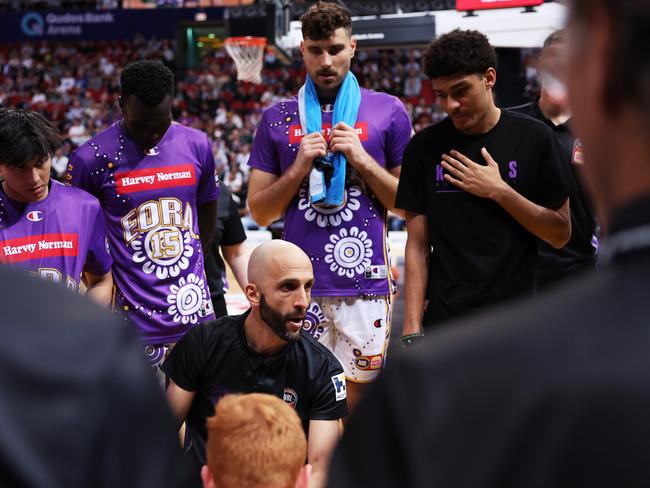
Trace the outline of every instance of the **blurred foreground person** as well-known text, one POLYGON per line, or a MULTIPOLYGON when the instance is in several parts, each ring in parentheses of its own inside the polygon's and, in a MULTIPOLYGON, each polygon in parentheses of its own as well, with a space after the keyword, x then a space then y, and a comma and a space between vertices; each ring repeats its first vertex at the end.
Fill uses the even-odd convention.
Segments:
POLYGON ((560 287, 539 300, 496 311, 439 332, 411 356, 397 358, 359 406, 332 461, 331 486, 470 487, 516 488, 617 486, 630 488, 650 485, 650 354, 650 300, 650 115, 650 58, 646 49, 650 40, 650 2, 623 0, 575 0, 571 2, 568 32, 567 84, 573 113, 573 128, 584 145, 585 175, 601 221, 607 230, 600 273, 560 287))
POLYGON ((270 394, 227 395, 218 404, 215 410, 215 416, 208 419, 207 465, 202 468, 203 488, 307 488, 311 466, 304 463, 307 456, 307 442, 298 416, 294 410, 282 400, 271 395, 270 394))
POLYGON ((120 325, 115 318, 88 300, 49 283, 4 267, 0 267, 0 334, 0 456, 1 460, 0 486, 49 488, 54 487, 78 488, 123 487, 185 487, 187 470, 178 443, 174 423, 131 329, 120 325))

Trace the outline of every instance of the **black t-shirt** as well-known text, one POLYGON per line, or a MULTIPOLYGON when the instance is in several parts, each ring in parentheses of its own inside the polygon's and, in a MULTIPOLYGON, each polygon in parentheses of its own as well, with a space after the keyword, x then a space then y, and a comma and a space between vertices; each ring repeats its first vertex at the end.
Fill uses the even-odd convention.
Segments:
POLYGON ((332 420, 341 418, 348 414, 345 398, 345 381, 342 367, 333 354, 308 334, 302 332, 299 340, 288 344, 279 356, 268 358, 261 356, 248 347, 244 334, 244 323, 249 311, 242 315, 223 317, 215 321, 199 325, 191 329, 172 350, 162 369, 180 388, 196 393, 186 420, 186 448, 194 454, 201 463, 205 463, 206 419, 214 414, 214 407, 221 397, 229 393, 268 393, 283 399, 297 411, 307 435, 310 420, 332 420))
POLYGON ((226 246, 240 244, 246 240, 246 234, 239 215, 237 204, 232 197, 231 193, 227 186, 220 183, 220 191, 217 203, 217 217, 215 235, 211 251, 206 257, 205 262, 205 269, 211 296, 215 297, 224 295, 224 282, 226 270, 224 262, 219 252, 219 248, 222 244, 226 246))
POLYGON ((50 282, 0 266, 0 333, 0 449, 3 453, 0 472, 0 487, 64 487, 68 488, 105 487, 186 487, 193 474, 187 472, 188 464, 179 447, 176 424, 143 353, 142 345, 135 336, 134 328, 121 325, 114 316, 88 299, 50 282))
POLYGON ((477 163, 486 164, 479 150, 484 146, 499 165, 502 178, 521 195, 533 202, 548 208, 559 208, 572 190, 572 178, 569 170, 558 155, 557 144, 551 130, 543 124, 527 116, 501 110, 499 122, 487 133, 477 136, 465 135, 456 130, 449 117, 427 128, 414 136, 405 151, 396 201, 396 207, 427 216, 429 238, 433 251, 429 260, 429 273, 426 297, 429 301, 425 317, 425 326, 534 290, 534 266, 538 240, 494 201, 469 194, 445 181, 440 163, 442 155, 456 149, 477 163))
POLYGON ((556 283, 571 273, 584 270, 589 268, 593 269, 595 265, 596 250, 592 242, 596 229, 596 223, 591 204, 580 183, 579 168, 582 163, 579 143, 571 132, 569 122, 558 125, 547 119, 540 109, 538 102, 534 102, 510 109, 511 110, 531 116, 544 123, 552 129, 558 143, 560 151, 560 155, 565 163, 571 170, 573 177, 575 190, 570 196, 572 232, 571 237, 566 246, 558 250, 541 240, 538 241, 538 257, 536 267, 536 273, 538 285, 544 287, 556 283))

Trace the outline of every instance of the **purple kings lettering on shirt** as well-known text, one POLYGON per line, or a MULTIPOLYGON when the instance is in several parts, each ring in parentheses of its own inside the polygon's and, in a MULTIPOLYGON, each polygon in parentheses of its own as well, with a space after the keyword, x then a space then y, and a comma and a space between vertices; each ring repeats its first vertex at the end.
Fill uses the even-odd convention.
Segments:
POLYGON ((116 309, 137 326, 144 341, 149 344, 176 342, 192 325, 214 318, 207 282, 205 278, 197 215, 197 206, 217 198, 218 190, 215 180, 215 167, 209 141, 202 132, 173 123, 154 151, 145 156, 116 124, 81 146, 70 159, 72 184, 98 193, 106 217, 108 238, 114 261, 113 272, 118 291, 116 298, 116 309))
POLYGON ((95 198, 77 189, 69 188, 55 181, 51 181, 49 195, 42 201, 29 204, 22 204, 11 200, 0 189, 0 261, 15 266, 25 269, 43 278, 63 285, 72 290, 78 290, 83 270, 99 275, 107 273, 111 266, 111 258, 106 249, 106 238, 100 206, 95 198))
MULTIPOLYGON (((367 186, 354 180, 346 186, 345 202, 340 208, 327 210, 312 207, 309 202, 307 187, 304 183, 287 210, 284 220, 284 238, 297 244, 310 256, 316 278, 313 290, 313 296, 339 296, 386 295, 390 293, 388 253, 386 243, 386 213, 379 201, 369 196, 367 186), (372 266, 385 272, 371 273, 369 279, 365 272, 372 266)), ((400 165, 403 153, 412 133, 409 117, 400 101, 389 95, 361 89, 362 99, 355 127, 364 148, 380 166, 390 169, 400 165)), ((297 99, 293 98, 275 105, 266 110, 255 139, 249 162, 250 167, 280 175, 294 162, 303 133, 300 126, 297 99)), ((326 111, 322 113, 324 135, 328 138, 332 123, 332 111, 326 111)), ((348 172, 352 169, 348 162, 348 172)))
POLYGON ((509 164, 509 172, 508 174, 510 178, 515 179, 517 178, 517 161, 510 161, 509 164))

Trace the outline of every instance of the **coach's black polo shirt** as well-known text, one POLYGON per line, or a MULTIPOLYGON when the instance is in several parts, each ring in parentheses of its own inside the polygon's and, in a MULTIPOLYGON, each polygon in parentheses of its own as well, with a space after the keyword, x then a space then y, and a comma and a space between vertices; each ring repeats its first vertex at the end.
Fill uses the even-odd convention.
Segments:
POLYGON ((487 133, 474 136, 460 133, 449 118, 426 128, 414 136, 405 150, 396 200, 396 207, 427 216, 429 242, 433 249, 430 257, 426 298, 430 301, 424 319, 425 326, 524 294, 534 291, 534 270, 538 240, 493 200, 477 197, 446 182, 441 164, 443 154, 455 149, 479 164, 485 164, 480 148, 485 147, 499 165, 501 176, 512 188, 527 199, 546 208, 558 209, 572 190, 572 176, 566 164, 558 155, 557 143, 551 130, 542 123, 527 116, 502 110, 498 123, 487 133))
POLYGON ((568 122, 558 125, 547 119, 541 110, 538 101, 509 109, 514 111, 528 115, 544 123, 553 130, 560 150, 560 155, 573 173, 575 191, 570 196, 572 235, 566 246, 558 250, 543 241, 538 240, 538 257, 536 265, 536 275, 538 287, 545 288, 561 280, 572 273, 595 269, 596 249, 592 242, 596 231, 596 223, 590 201, 580 185, 579 169, 582 164, 582 155, 579 143, 572 133, 568 122))
POLYGON ((298 413, 307 435, 310 420, 335 420, 347 415, 345 378, 342 367, 333 354, 308 334, 302 332, 298 341, 289 343, 279 355, 274 357, 262 357, 250 348, 245 339, 244 322, 250 311, 238 316, 227 316, 211 322, 198 325, 188 331, 172 350, 162 369, 180 388, 196 393, 186 420, 186 448, 194 453, 200 463, 205 463, 206 419, 214 414, 214 407, 221 397, 229 393, 267 393, 283 399, 298 413))

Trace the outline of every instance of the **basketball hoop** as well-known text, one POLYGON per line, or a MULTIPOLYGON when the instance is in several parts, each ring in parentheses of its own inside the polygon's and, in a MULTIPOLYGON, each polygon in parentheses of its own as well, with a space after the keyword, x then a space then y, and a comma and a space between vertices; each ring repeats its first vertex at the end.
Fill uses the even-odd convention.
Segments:
POLYGON ((247 81, 258 84, 261 83, 261 74, 267 40, 263 37, 254 37, 247 36, 243 37, 230 37, 225 40, 225 46, 228 53, 234 61, 237 69, 237 79, 240 81, 247 81))

